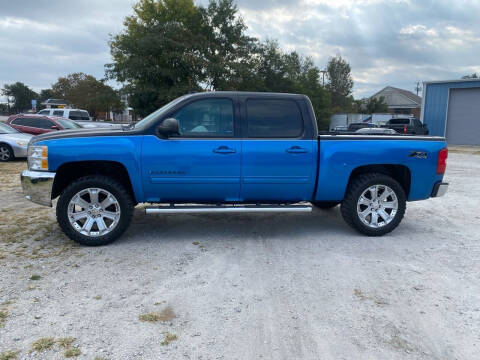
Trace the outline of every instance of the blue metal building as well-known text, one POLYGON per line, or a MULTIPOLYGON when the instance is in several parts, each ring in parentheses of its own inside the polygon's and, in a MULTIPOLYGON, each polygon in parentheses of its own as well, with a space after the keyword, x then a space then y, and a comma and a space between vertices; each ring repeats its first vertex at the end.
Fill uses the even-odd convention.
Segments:
POLYGON ((448 143, 458 145, 480 145, 480 79, 471 79, 467 80, 423 82, 423 95, 422 102, 421 121, 427 125, 431 135, 442 136, 446 136, 448 143))

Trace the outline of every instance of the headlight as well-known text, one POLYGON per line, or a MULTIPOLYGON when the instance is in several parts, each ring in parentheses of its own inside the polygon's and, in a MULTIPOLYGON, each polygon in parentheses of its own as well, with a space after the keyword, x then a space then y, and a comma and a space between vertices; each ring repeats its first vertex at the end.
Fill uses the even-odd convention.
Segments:
POLYGON ((23 147, 27 147, 28 143, 28 141, 17 140, 16 143, 19 146, 23 147))
POLYGON ((48 170, 48 146, 28 146, 28 166, 30 170, 48 170))

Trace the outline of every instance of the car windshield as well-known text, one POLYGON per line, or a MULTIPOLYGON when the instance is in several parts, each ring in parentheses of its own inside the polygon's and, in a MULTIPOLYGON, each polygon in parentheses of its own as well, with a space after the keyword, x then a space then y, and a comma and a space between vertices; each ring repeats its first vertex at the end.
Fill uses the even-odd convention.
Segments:
POLYGON ((59 123, 64 129, 73 129, 82 128, 82 126, 75 122, 67 119, 55 119, 55 121, 59 123))
POLYGON ((134 129, 144 129, 150 126, 154 121, 167 112, 173 107, 185 98, 185 96, 182 96, 168 103, 162 107, 150 114, 140 121, 134 125, 134 129))
POLYGON ((19 133, 18 131, 11 127, 5 124, 1 123, 0 124, 0 133, 3 134, 19 133))

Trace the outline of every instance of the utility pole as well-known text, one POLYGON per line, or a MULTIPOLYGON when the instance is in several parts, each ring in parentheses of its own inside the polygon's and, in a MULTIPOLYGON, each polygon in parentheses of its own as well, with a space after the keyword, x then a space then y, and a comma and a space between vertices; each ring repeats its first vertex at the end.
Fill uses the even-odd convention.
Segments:
POLYGON ((421 91, 420 83, 418 80, 415 85, 415 88, 417 96, 418 96, 420 89, 421 91))

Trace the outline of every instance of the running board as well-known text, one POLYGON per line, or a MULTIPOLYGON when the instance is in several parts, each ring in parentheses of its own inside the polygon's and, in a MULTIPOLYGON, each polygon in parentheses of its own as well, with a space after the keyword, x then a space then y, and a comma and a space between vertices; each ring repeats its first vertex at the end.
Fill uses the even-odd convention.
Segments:
POLYGON ((223 205, 215 206, 216 205, 208 206, 192 206, 174 205, 172 206, 165 206, 147 207, 145 208, 146 214, 156 214, 161 213, 165 214, 182 213, 215 213, 220 212, 234 213, 257 212, 312 212, 312 206, 310 205, 257 205, 237 205, 221 206, 223 205))

